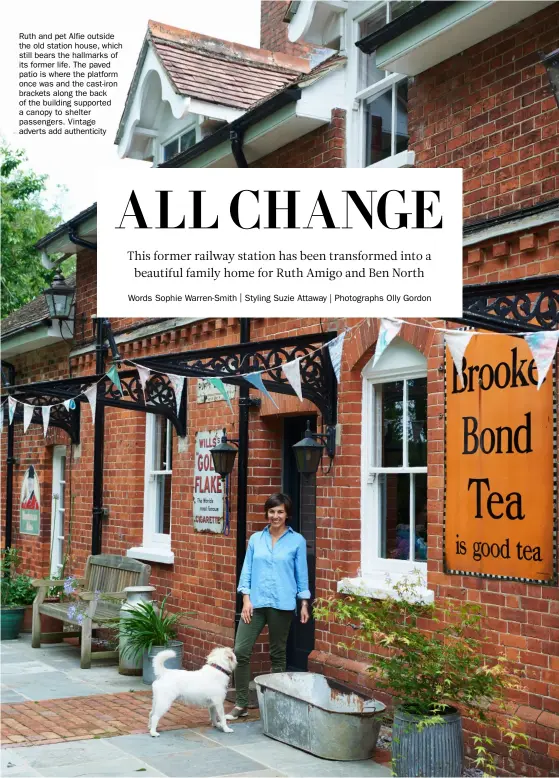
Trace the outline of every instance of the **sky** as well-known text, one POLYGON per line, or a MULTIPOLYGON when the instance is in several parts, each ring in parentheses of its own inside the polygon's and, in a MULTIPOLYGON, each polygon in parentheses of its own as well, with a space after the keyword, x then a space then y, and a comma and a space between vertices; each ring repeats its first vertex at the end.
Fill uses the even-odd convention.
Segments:
POLYGON ((3 14, 3 23, 0 35, 0 62, 3 75, 0 108, 0 135, 12 148, 25 150, 29 161, 28 166, 37 173, 49 175, 46 204, 56 203, 61 207, 63 219, 67 220, 94 202, 97 196, 95 181, 100 169, 109 187, 111 178, 124 165, 138 165, 144 167, 146 163, 118 159, 114 139, 128 90, 147 27, 148 19, 252 46, 259 47, 260 0, 181 0, 136 0, 132 2, 97 0, 93 3, 68 3, 58 12, 55 4, 45 3, 41 0, 27 0, 21 3, 11 3, 8 11, 3 14), (23 33, 52 33, 111 33, 124 45, 118 56, 120 77, 118 88, 111 93, 112 105, 107 111, 107 136, 24 136, 18 134, 19 106, 19 36, 23 33))

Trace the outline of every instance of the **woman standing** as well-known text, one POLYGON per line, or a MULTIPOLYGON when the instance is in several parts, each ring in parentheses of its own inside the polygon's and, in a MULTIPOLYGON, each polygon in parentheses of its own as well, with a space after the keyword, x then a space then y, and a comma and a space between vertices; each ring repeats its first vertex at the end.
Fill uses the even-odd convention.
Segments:
POLYGON ((286 645, 297 598, 301 600, 301 623, 306 624, 309 619, 308 601, 311 595, 308 586, 308 572, 305 539, 288 525, 292 507, 291 499, 285 494, 278 493, 268 497, 263 509, 269 524, 265 529, 252 535, 249 541, 237 591, 243 593, 243 605, 234 648, 238 663, 235 673, 236 695, 236 707, 225 717, 230 721, 248 715, 248 690, 250 678, 250 658, 255 642, 267 623, 269 630, 270 654, 273 672, 283 672, 286 668, 286 645))

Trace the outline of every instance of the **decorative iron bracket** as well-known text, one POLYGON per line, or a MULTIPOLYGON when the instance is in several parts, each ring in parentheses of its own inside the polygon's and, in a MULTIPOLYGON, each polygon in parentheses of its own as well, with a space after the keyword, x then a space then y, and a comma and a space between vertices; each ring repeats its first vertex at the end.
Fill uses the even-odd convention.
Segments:
POLYGON ((521 332, 558 329, 559 325, 559 275, 549 275, 480 285, 465 285, 463 293, 463 315, 461 319, 448 319, 451 321, 492 331, 513 334, 521 332))

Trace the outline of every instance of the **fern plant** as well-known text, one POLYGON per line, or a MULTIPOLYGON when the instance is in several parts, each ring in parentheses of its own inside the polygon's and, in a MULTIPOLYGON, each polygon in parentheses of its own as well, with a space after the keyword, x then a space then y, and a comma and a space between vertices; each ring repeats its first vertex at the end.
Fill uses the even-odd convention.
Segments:
POLYGON ((118 631, 121 638, 122 655, 128 658, 136 659, 155 646, 166 646, 170 640, 175 639, 182 620, 186 614, 180 612, 170 613, 165 611, 168 594, 163 600, 159 609, 151 602, 140 602, 134 609, 127 612, 127 616, 119 620, 115 620, 118 624, 118 631))

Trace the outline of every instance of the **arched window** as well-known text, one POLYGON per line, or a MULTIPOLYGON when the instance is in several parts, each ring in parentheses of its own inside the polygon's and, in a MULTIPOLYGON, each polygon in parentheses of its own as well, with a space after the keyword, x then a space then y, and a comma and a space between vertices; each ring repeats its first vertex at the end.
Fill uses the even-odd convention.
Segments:
POLYGON ((405 574, 417 568, 426 574, 427 543, 427 360, 420 352, 404 340, 397 336, 373 368, 373 359, 363 369, 362 456, 362 574, 366 577, 383 577, 388 573, 405 574))

